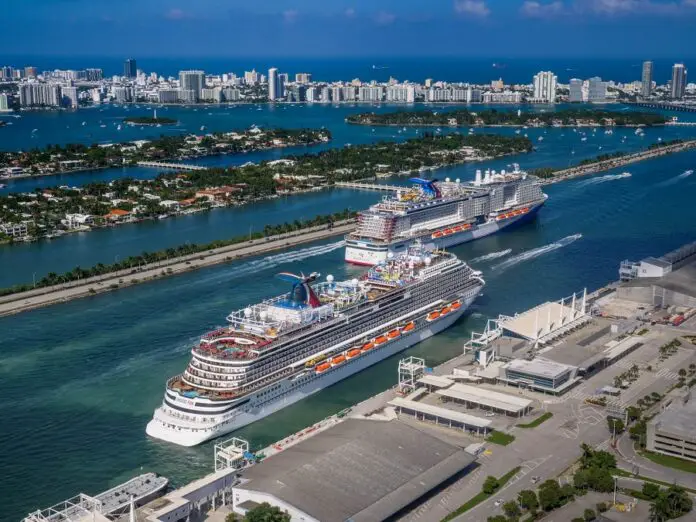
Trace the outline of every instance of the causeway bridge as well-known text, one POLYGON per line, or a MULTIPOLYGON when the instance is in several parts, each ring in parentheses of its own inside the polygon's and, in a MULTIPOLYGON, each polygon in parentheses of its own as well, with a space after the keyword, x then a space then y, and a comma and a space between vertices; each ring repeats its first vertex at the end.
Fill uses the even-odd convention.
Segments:
POLYGON ((180 170, 193 171, 206 170, 209 168, 204 166, 180 163, 169 162, 153 161, 140 161, 136 164, 139 166, 146 167, 159 168, 171 170, 180 170))
POLYGON ((406 190, 409 188, 406 186, 392 185, 369 183, 359 182, 336 182, 334 185, 338 187, 368 190, 384 191, 391 192, 401 190, 406 190))

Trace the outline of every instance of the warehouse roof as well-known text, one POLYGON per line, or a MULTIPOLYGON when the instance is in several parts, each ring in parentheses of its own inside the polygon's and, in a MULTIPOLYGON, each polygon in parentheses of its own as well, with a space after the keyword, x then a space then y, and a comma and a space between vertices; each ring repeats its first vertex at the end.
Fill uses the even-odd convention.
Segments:
POLYGON ((531 406, 533 401, 524 398, 464 384, 456 384, 450 388, 436 391, 437 394, 454 399, 476 404, 511 413, 519 414, 531 406))
POLYGON ((264 492, 282 500, 314 518, 326 522, 351 520, 355 522, 383 520, 407 506, 441 483, 470 466, 475 458, 460 449, 398 420, 386 422, 363 419, 348 419, 244 471, 243 476, 249 481, 237 487, 248 490, 264 492))

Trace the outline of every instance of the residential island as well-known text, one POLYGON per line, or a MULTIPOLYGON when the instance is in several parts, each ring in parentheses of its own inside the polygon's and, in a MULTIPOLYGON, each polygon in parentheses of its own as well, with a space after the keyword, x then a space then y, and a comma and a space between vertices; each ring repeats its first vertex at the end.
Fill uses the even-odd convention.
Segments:
POLYGON ((533 144, 527 138, 492 135, 467 136, 458 134, 439 136, 427 135, 400 143, 388 142, 326 150, 316 154, 306 154, 232 168, 215 168, 188 172, 164 173, 151 180, 118 179, 107 183, 92 183, 79 187, 55 187, 28 193, 16 193, 0 197, 0 232, 5 240, 26 240, 58 236, 71 231, 164 217, 208 210, 212 208, 238 205, 276 196, 320 189, 337 181, 350 181, 372 177, 418 172, 473 161, 478 161, 507 155, 531 152, 533 144))
POLYGON ((0 152, 0 178, 24 177, 57 174, 81 170, 88 170, 136 164, 140 161, 175 161, 207 156, 226 154, 236 154, 284 147, 313 145, 330 141, 331 135, 328 130, 296 129, 264 129, 253 127, 247 130, 208 134, 203 136, 192 135, 174 136, 164 136, 154 140, 139 140, 125 143, 84 145, 80 144, 57 145, 15 152, 0 152))
POLYGON ((621 112, 585 109, 567 109, 550 112, 503 111, 492 109, 473 112, 467 109, 449 111, 422 110, 416 111, 399 111, 383 113, 366 112, 348 116, 346 120, 349 124, 379 126, 443 126, 458 127, 462 126, 473 127, 511 126, 548 127, 595 127, 650 126, 664 125, 668 119, 660 114, 645 112, 621 112))

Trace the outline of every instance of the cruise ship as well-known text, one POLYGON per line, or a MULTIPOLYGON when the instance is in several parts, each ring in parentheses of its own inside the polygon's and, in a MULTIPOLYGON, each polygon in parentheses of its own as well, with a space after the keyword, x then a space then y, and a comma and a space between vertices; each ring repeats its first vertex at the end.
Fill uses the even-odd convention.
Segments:
POLYGON ((184 372, 167 380, 163 404, 157 408, 146 429, 150 436, 184 446, 192 446, 233 431, 271 414, 444 330, 460 317, 479 294, 485 283, 480 272, 474 270, 451 253, 429 249, 417 242, 398 255, 391 255, 358 278, 337 283, 330 274, 321 283, 316 272, 308 276, 283 273, 278 276, 291 285, 290 292, 229 314, 227 326, 204 335, 191 352, 192 357, 184 372))
POLYGON ((346 237, 345 260, 350 263, 370 266, 386 259, 389 253, 395 254, 401 252, 416 240, 436 248, 449 247, 487 236, 505 228, 531 219, 546 201, 547 197, 542 191, 538 178, 520 170, 516 163, 512 172, 489 170, 477 170, 475 181, 462 183, 457 180, 452 183, 448 177, 444 182, 413 178, 413 188, 405 187, 359 214, 357 229, 346 237))

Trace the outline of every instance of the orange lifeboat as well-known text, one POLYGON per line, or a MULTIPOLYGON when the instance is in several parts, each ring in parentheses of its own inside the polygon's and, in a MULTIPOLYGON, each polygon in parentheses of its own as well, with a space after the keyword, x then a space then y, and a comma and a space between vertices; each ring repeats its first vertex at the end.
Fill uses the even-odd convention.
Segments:
POLYGON ((443 234, 442 231, 438 231, 432 234, 433 239, 434 238, 437 238, 442 237, 443 234))
POLYGON ((467 230, 471 228, 471 224, 466 224, 462 226, 463 230, 467 230))
POLYGON ((365 352, 370 350, 374 348, 375 346, 374 342, 370 342, 365 344, 362 346, 362 351, 365 352))
POLYGON ((437 319, 441 316, 440 311, 436 311, 430 312, 427 316, 426 320, 428 321, 432 321, 437 319))
POLYGON ((361 353, 360 349, 352 349, 348 351, 346 355, 349 359, 357 356, 361 353))
POLYGON ((444 230, 444 235, 450 235, 454 233, 454 231, 450 228, 448 228, 444 230))
POLYGON ((440 315, 443 316, 448 314, 451 310, 452 309, 448 306, 446 307, 445 307, 440 311, 440 315))
POLYGON ((345 362, 346 358, 344 355, 340 355, 335 357, 331 359, 331 365, 334 366, 341 364, 344 362, 345 362))
POLYGON ((394 329, 387 334, 387 337, 390 339, 394 339, 400 336, 401 334, 400 330, 396 329, 394 329))
POLYGON ((452 310, 457 310, 461 307, 461 303, 460 301, 456 301, 452 303, 451 304, 450 306, 452 310))
POLYGON ((523 208, 522 211, 523 213, 527 213, 529 210, 529 208, 527 207, 523 208))
POLYGON ((402 328, 402 332, 405 333, 410 331, 414 329, 415 328, 415 324, 414 322, 410 322, 402 328))
POLYGON ((374 344, 376 345, 380 345, 385 343, 389 340, 388 339, 385 335, 383 335, 378 337, 374 340, 374 344))
POLYGON ((331 366, 331 364, 327 362, 321 364, 316 367, 316 373, 322 373, 329 369, 331 366))

